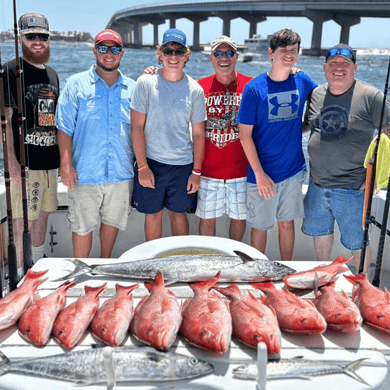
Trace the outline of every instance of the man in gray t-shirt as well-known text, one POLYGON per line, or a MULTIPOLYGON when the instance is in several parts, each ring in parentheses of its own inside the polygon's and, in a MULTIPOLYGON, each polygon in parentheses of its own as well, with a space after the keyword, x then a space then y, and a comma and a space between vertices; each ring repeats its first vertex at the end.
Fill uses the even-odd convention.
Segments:
MULTIPOLYGON (((351 251, 358 271, 364 234, 362 227, 362 219, 366 171, 363 165, 366 154, 375 130, 379 127, 383 101, 383 94, 378 89, 354 78, 357 67, 355 54, 349 45, 339 44, 327 51, 325 62, 323 66, 328 83, 319 87, 314 90, 306 112, 306 118, 311 128, 308 150, 310 161, 310 179, 308 191, 304 199, 305 213, 302 228, 303 233, 314 237, 314 247, 319 261, 331 261, 331 254, 334 238, 334 220, 338 224, 341 235, 341 244, 351 251)), ((383 121, 384 132, 388 132, 390 121, 390 106, 386 103, 383 121)), ((367 246, 364 272, 367 273, 372 251, 367 246)))
POLYGON ((145 236, 147 241, 162 237, 162 220, 164 208, 168 210, 171 221, 172 235, 185 235, 189 233, 187 214, 196 204, 195 194, 199 188, 202 162, 204 151, 206 110, 203 90, 197 82, 183 72, 186 63, 189 59, 191 52, 187 47, 185 33, 176 29, 169 29, 164 33, 162 45, 157 47, 158 61, 163 67, 154 75, 143 75, 138 79, 133 91, 131 107, 131 133, 134 151, 137 162, 137 168, 135 173, 133 198, 136 209, 145 214, 145 236))

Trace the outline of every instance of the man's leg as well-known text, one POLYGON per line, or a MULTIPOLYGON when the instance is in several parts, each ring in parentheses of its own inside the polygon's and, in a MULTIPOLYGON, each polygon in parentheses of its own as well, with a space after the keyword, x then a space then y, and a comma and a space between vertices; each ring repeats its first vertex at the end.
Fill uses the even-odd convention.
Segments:
POLYGON ((251 231, 251 246, 258 250, 264 254, 265 252, 267 241, 267 231, 254 228, 252 228, 251 231))
POLYGON ((215 236, 216 234, 216 218, 206 219, 200 218, 199 229, 199 234, 203 236, 215 236))
MULTIPOLYGON (((369 266, 371 262, 372 255, 372 251, 370 246, 366 246, 365 260, 363 269, 363 273, 367 275, 368 274, 369 266)), ((359 273, 361 254, 361 250, 356 250, 358 251, 351 251, 351 253, 352 253, 356 271, 356 275, 357 274, 359 273)))
POLYGON ((102 223, 100 229, 100 234, 101 254, 101 258, 110 258, 112 253, 113 247, 114 247, 119 230, 118 228, 102 223))
POLYGON ((333 234, 331 235, 321 236, 317 236, 313 237, 314 241, 314 247, 317 258, 318 261, 322 262, 331 261, 331 253, 334 241, 334 236, 333 234))
POLYGON ((50 214, 50 212, 43 211, 41 210, 37 219, 30 222, 29 227, 31 235, 32 249, 32 259, 34 263, 43 257, 44 253, 44 247, 46 235, 48 219, 50 214))
POLYGON ((170 216, 171 226, 171 231, 173 236, 177 236, 188 235, 189 233, 189 224, 188 222, 187 213, 178 213, 168 210, 169 216, 170 216))
POLYGON ((157 239, 162 237, 162 223, 163 213, 164 209, 159 212, 154 214, 145 214, 145 223, 144 227, 145 233, 145 237, 146 241, 151 241, 149 240, 157 239))
POLYGON ((229 234, 229 238, 238 241, 242 241, 242 239, 245 233, 246 225, 246 220, 231 219, 230 226, 229 234))
POLYGON ((77 258, 88 258, 92 247, 93 232, 91 232, 86 235, 80 235, 74 232, 72 232, 72 240, 74 257, 77 258))
POLYGON ((289 221, 278 221, 278 229, 279 245, 281 260, 291 260, 293 255, 294 246, 295 240, 295 231, 294 220, 289 221))
POLYGON ((13 229, 13 234, 14 242, 16 250, 17 262, 17 268, 22 270, 23 268, 23 230, 24 226, 23 222, 23 218, 15 218, 17 219, 12 219, 13 229))

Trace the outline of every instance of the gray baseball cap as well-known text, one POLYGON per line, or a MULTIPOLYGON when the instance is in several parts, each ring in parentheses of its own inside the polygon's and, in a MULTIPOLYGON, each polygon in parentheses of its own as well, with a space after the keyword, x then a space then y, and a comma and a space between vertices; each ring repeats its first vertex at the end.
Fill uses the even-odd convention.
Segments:
POLYGON ((50 34, 49 28, 49 24, 47 19, 44 15, 35 13, 29 13, 22 15, 19 19, 18 23, 19 29, 19 35, 23 35, 31 33, 43 33, 50 34))
POLYGON ((231 38, 223 35, 216 38, 215 39, 212 43, 211 46, 211 50, 212 52, 216 50, 221 44, 225 43, 232 47, 233 50, 237 51, 237 45, 235 41, 231 38))

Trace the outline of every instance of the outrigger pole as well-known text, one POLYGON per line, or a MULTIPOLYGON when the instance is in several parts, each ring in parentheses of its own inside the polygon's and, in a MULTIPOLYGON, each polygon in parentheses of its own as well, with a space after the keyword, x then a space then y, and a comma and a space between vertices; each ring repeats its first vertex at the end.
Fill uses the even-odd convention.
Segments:
POLYGON ((21 82, 21 75, 22 71, 20 65, 18 42, 18 32, 16 12, 16 0, 13 0, 14 27, 15 47, 15 57, 17 81, 17 95, 18 101, 17 103, 18 111, 19 138, 20 152, 21 179, 22 195, 23 221, 24 224, 23 239, 23 255, 24 273, 32 267, 32 250, 31 237, 28 225, 28 211, 27 198, 26 179, 25 156, 24 140, 25 136, 24 132, 25 120, 23 116, 22 93, 21 82))
POLYGON ((1 277, 2 284, 0 287, 0 293, 2 297, 3 291, 14 290, 17 286, 18 281, 17 268, 17 263, 16 250, 13 235, 13 223, 11 202, 10 181, 10 176, 8 158, 8 156, 6 126, 6 116, 4 80, 4 72, 1 60, 1 46, 0 48, 0 71, 1 75, 0 80, 0 100, 1 122, 4 164, 4 174, 6 194, 7 217, 8 231, 8 251, 7 260, 4 260, 3 265, 3 271, 1 277))
MULTIPOLYGON (((372 164, 372 166, 367 168, 368 175, 366 176, 370 176, 370 180, 366 180, 366 194, 367 202, 366 209, 363 216, 365 222, 364 225, 364 233, 363 244, 361 252, 361 257, 360 262, 359 273, 362 273, 364 268, 365 256, 366 249, 368 245, 368 232, 370 224, 371 216, 371 211, 372 201, 374 190, 374 186, 376 178, 377 157, 382 130, 382 127, 387 95, 390 70, 390 58, 389 60, 385 86, 382 107, 380 120, 377 139, 373 153, 373 157, 369 164, 372 164)), ((375 275, 380 272, 381 262, 379 262, 377 259, 375 275)))

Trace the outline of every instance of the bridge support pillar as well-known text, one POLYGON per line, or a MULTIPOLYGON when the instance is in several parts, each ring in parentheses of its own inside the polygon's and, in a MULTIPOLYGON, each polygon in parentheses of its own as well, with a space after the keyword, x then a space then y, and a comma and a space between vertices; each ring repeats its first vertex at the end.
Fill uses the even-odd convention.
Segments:
POLYGON ((169 27, 170 29, 175 28, 176 28, 176 18, 170 18, 169 21, 169 27))
POLYGON ((203 49, 200 45, 200 23, 208 20, 208 17, 200 17, 191 16, 191 17, 187 18, 193 22, 193 45, 191 46, 191 50, 194 51, 200 51, 203 49))
POLYGON ((222 17, 221 17, 223 21, 223 28, 222 35, 229 36, 230 38, 231 30, 231 20, 234 19, 228 16, 224 16, 222 17))
POLYGON ((321 55, 322 32, 323 22, 333 19, 333 14, 328 12, 324 12, 308 10, 305 10, 303 14, 313 22, 312 38, 310 51, 305 54, 317 56, 321 55))
POLYGON ((359 24, 361 20, 360 17, 351 16, 340 14, 336 14, 334 20, 335 22, 341 26, 340 39, 340 43, 350 44, 349 43, 349 41, 350 27, 354 25, 359 24))
POLYGON ((134 32, 133 40, 133 44, 137 46, 142 46, 143 37, 143 33, 142 29, 143 25, 142 23, 135 22, 133 25, 133 34, 134 32))
POLYGON ((258 16, 241 14, 238 16, 240 17, 246 21, 249 22, 249 38, 251 38, 255 35, 257 34, 257 25, 258 23, 266 21, 268 19, 264 16, 258 16))
POLYGON ((154 46, 160 45, 159 44, 159 34, 158 36, 159 30, 158 32, 159 25, 163 24, 166 22, 164 21, 160 20, 158 21, 154 21, 152 22, 153 26, 153 42, 154 46))

